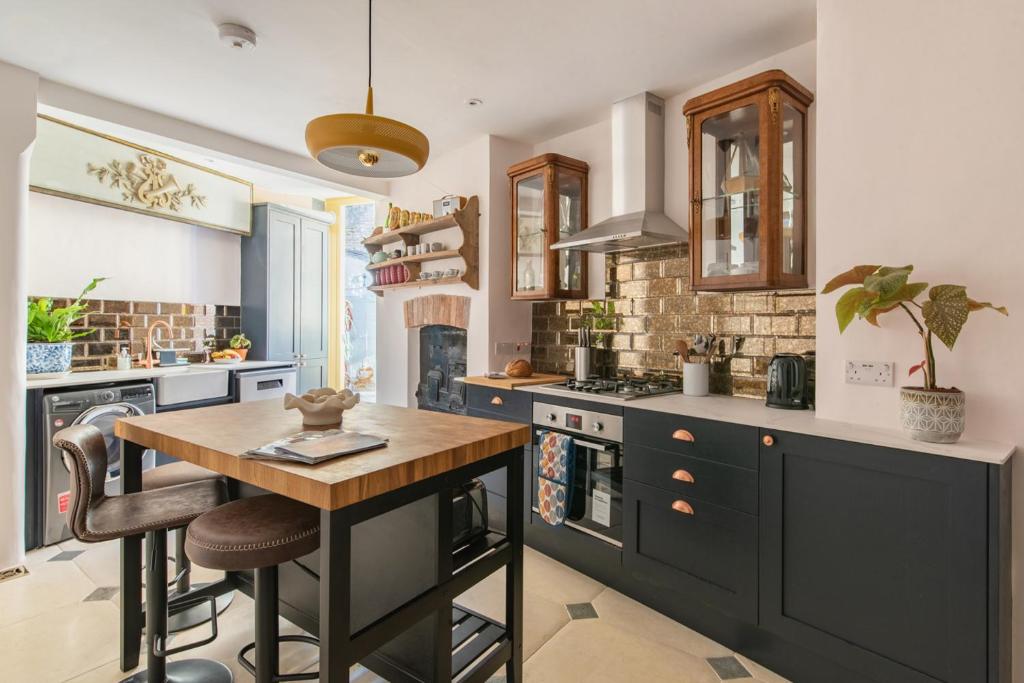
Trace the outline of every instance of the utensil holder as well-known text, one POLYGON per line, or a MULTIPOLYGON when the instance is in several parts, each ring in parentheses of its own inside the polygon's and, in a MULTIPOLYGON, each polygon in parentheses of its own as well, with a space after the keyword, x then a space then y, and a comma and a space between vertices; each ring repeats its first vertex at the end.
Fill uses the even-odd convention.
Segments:
POLYGON ((575 379, 580 380, 585 380, 591 375, 592 359, 591 355, 592 349, 588 346, 577 346, 575 349, 575 379))
POLYGON ((707 396, 709 392, 709 376, 710 364, 704 363, 697 363, 683 362, 683 394, 690 396, 707 396))

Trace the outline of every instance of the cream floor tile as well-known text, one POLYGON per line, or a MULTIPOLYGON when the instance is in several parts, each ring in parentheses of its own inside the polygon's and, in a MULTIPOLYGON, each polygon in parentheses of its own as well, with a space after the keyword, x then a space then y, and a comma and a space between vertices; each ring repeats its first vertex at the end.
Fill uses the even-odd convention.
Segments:
POLYGON ((730 649, 618 592, 608 587, 592 602, 602 622, 640 636, 644 638, 701 658, 728 656, 732 653, 730 649))
POLYGON ((8 681, 63 681, 116 659, 118 655, 118 611, 109 601, 73 603, 0 629, 0 660, 3 664, 3 680, 8 681))
MULTIPOLYGON (((524 590, 523 640, 524 650, 524 658, 528 658, 564 626, 571 621, 563 604, 556 603, 532 592, 524 590)), ((505 621, 505 575, 503 570, 495 573, 476 586, 456 598, 455 603, 502 623, 505 621)))
POLYGON ((734 655, 752 675, 756 679, 765 683, 792 683, 788 680, 771 671, 765 667, 742 655, 735 653, 734 655))
POLYGON ((82 553, 72 560, 97 586, 118 586, 120 581, 120 542, 116 540, 93 544, 83 544, 82 553))
POLYGON ((599 619, 575 620, 561 630, 535 654, 528 659, 524 667, 524 681, 540 683, 573 683, 577 681, 620 683, 624 681, 642 681, 646 683, 719 683, 717 675, 703 659, 645 639, 641 633, 636 635, 604 623, 599 619))
POLYGON ((605 588, 602 584, 527 546, 524 555, 524 589, 558 604, 584 603, 592 600, 605 588))
POLYGON ((57 544, 61 551, 84 550, 95 544, 86 544, 74 538, 70 538, 57 544))
POLYGON ((62 551, 58 545, 51 545, 32 550, 26 553, 25 565, 29 567, 45 562, 62 551))
POLYGON ((128 676, 145 669, 145 652, 141 657, 141 662, 140 666, 128 672, 121 672, 119 665, 119 661, 115 659, 95 668, 69 679, 66 683, 115 683, 121 681, 128 676))
POLYGON ((79 602, 97 587, 72 561, 41 562, 30 567, 28 575, 12 580, 0 583, 0 627, 4 627, 45 613, 59 607, 79 602))

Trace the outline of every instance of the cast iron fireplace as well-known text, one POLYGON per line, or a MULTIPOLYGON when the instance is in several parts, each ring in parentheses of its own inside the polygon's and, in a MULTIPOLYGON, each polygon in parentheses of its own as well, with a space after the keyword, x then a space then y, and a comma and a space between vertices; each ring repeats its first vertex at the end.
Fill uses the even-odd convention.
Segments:
POLYGON ((466 388, 464 383, 453 378, 466 376, 467 333, 465 329, 444 325, 430 325, 420 328, 419 381, 416 392, 418 408, 433 411, 466 414, 466 388))

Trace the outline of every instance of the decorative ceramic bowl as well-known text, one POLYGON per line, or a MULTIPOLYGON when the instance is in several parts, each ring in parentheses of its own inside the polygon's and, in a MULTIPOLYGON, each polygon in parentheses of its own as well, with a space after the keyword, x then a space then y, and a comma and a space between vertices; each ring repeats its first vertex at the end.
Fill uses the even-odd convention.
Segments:
POLYGON ((326 387, 312 390, 300 396, 289 393, 284 396, 284 409, 297 409, 303 414, 303 424, 311 426, 318 426, 341 425, 344 411, 353 408, 360 400, 360 395, 346 389, 341 392, 336 392, 333 388, 326 387))

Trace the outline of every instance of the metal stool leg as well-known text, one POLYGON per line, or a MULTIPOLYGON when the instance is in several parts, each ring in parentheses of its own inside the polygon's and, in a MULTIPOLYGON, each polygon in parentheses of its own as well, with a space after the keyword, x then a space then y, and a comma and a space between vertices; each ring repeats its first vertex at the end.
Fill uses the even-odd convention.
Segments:
POLYGON ((229 669, 221 663, 210 660, 192 659, 168 663, 161 648, 166 648, 168 615, 167 578, 167 531, 161 530, 146 533, 147 562, 146 581, 146 641, 148 646, 146 670, 125 679, 124 683, 232 683, 233 677, 229 669))
POLYGON ((256 683, 278 683, 286 681, 316 680, 319 676, 319 672, 312 672, 301 674, 278 674, 280 642, 299 642, 319 646, 319 640, 306 635, 280 636, 278 626, 278 566, 274 566, 254 569, 255 619, 255 641, 242 648, 237 655, 237 661, 256 678, 256 683), (255 648, 255 663, 251 663, 247 658, 247 654, 255 648))

